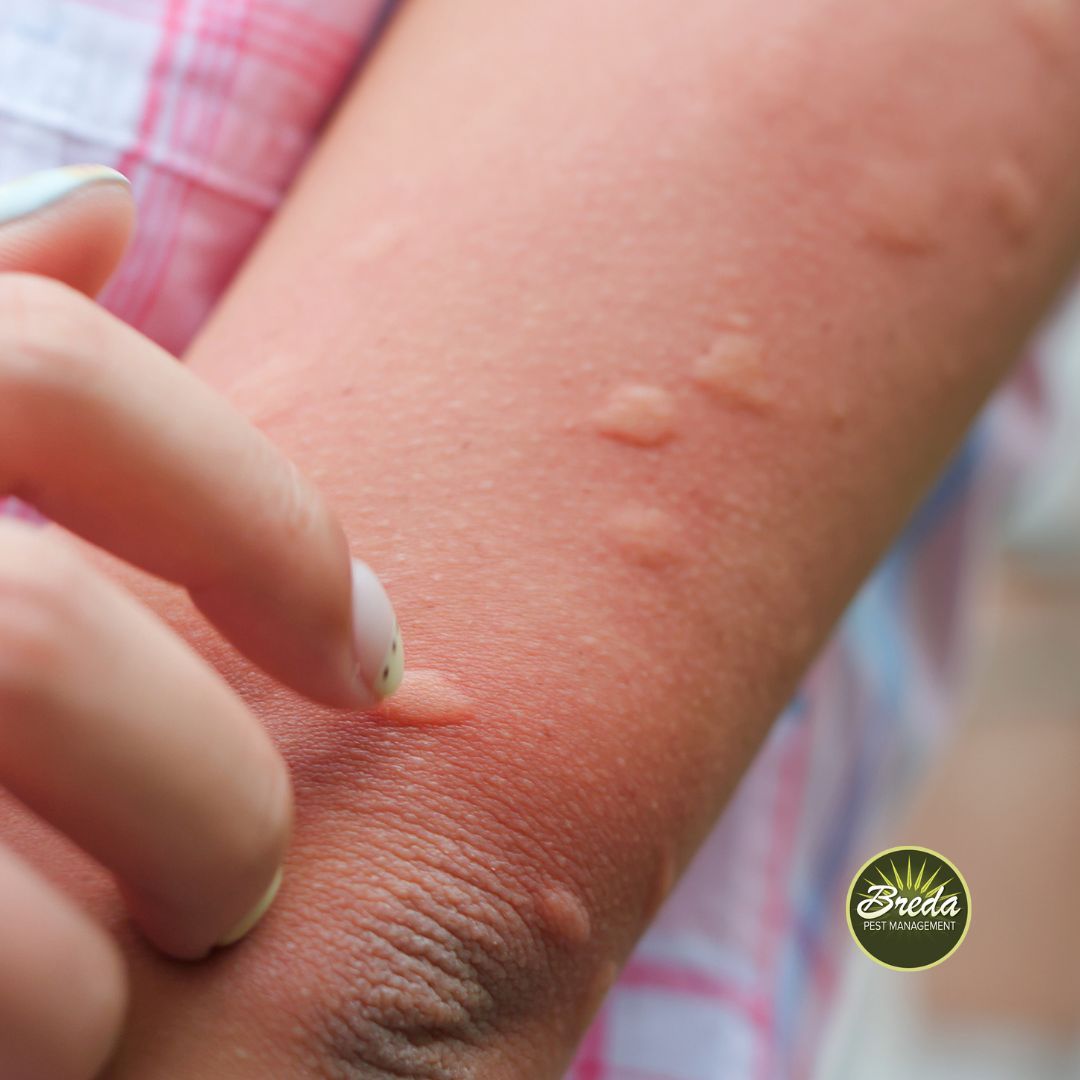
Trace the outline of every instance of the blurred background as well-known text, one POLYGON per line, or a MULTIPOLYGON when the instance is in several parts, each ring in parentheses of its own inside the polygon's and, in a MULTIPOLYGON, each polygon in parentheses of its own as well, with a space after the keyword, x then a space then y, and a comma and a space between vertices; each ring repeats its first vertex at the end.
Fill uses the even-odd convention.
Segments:
POLYGON ((905 974, 878 966, 853 947, 848 958, 840 1009, 828 1033, 816 1080, 1061 1080, 1080 1076, 1080 806, 1080 316, 1075 305, 1048 330, 1047 366, 1039 373, 1049 416, 1034 463, 1019 477, 992 529, 989 554, 975 577, 972 642, 963 669, 954 736, 930 775, 899 803, 867 853, 911 842, 941 851, 962 869, 972 893, 972 926, 960 949, 937 968, 905 974))

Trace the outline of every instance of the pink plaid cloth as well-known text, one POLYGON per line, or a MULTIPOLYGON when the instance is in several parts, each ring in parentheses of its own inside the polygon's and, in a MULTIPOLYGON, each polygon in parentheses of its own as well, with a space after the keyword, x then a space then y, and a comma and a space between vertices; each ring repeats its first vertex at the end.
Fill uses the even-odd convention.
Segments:
POLYGON ((277 206, 357 62, 382 6, 382 0, 5 0, 0 9, 0 164, 4 177, 65 162, 94 161, 113 164, 132 179, 140 208, 140 225, 132 252, 102 299, 112 310, 176 353, 188 342, 277 206))
MULTIPOLYGON (((1010 395, 971 439, 935 493, 862 593, 795 700, 780 718, 724 818, 618 979, 568 1075, 571 1080, 760 1080, 808 1076, 849 944, 844 926, 843 897, 851 874, 870 853, 868 834, 884 801, 922 762, 941 737, 957 621, 974 539, 1009 447, 1025 443, 1033 392, 1010 395)), ((110 308, 176 353, 192 338, 276 207, 357 65, 379 15, 383 0, 5 0, 0 10, 0 180, 66 162, 112 163, 133 179, 141 223, 135 246, 103 298, 110 308)))

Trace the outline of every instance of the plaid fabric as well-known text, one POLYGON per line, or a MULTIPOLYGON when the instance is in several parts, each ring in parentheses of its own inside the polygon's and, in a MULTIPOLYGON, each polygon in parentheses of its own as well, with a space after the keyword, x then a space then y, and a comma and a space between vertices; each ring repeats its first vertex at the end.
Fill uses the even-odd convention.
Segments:
MULTIPOLYGON (((720 824, 618 979, 568 1074, 569 1080, 760 1080, 807 1076, 849 946, 842 901, 850 876, 868 854, 877 811, 933 749, 945 727, 947 692, 972 548, 1008 454, 998 450, 1028 443, 1031 394, 1013 393, 973 436, 935 493, 873 578, 773 731, 720 824)), ((140 209, 140 230, 132 251, 103 299, 111 309, 176 353, 190 340, 275 209, 357 63, 381 10, 378 0, 6 0, 0 9, 0 180, 61 163, 92 161, 114 164, 132 178, 140 209)))
POLYGON ((176 353, 190 339, 274 210, 353 69, 382 6, 381 0, 30 0, 6 0, 0 9, 0 173, 4 178, 65 161, 97 161, 114 165, 131 178, 140 208, 140 225, 132 252, 102 298, 110 308, 176 353))

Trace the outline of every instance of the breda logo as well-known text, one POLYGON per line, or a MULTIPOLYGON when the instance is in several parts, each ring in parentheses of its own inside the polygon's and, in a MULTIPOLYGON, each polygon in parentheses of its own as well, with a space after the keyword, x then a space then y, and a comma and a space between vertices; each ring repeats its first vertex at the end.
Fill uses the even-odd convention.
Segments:
POLYGON ((865 953, 878 963, 894 969, 912 971, 931 967, 943 961, 957 949, 966 935, 970 922, 971 900, 967 885, 958 868, 942 855, 927 848, 907 846, 885 850, 872 858, 856 874, 848 893, 847 912, 848 925, 855 940, 865 953))

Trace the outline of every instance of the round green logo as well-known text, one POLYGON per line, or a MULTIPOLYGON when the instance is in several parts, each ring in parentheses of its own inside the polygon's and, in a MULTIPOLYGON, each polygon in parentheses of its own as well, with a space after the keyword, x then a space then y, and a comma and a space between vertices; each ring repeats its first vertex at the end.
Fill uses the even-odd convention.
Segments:
POLYGON ((903 846, 886 850, 874 856, 856 874, 848 893, 847 906, 848 925, 856 942, 870 958, 889 968, 913 971, 931 967, 943 961, 957 949, 966 935, 970 922, 971 900, 967 885, 961 873, 948 859, 933 850, 915 846, 903 846))

